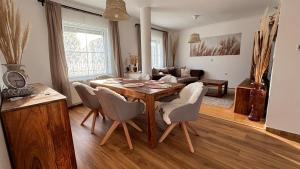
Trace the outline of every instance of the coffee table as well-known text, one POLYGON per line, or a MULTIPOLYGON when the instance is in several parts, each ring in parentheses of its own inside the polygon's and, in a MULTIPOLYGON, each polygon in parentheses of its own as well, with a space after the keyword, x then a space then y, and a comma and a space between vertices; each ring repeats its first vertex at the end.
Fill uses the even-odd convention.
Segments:
POLYGON ((205 86, 217 87, 217 92, 210 92, 212 91, 207 92, 206 96, 217 97, 221 98, 222 97, 227 94, 228 88, 228 81, 226 80, 222 80, 206 79, 202 79, 198 81, 202 82, 205 86), (223 87, 224 85, 224 89, 223 91, 223 87))

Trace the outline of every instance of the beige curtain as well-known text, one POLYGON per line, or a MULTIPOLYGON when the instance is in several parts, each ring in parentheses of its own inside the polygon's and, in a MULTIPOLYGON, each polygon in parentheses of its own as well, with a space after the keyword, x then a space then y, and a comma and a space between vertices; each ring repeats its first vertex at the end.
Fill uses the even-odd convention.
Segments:
POLYGON ((170 41, 169 43, 170 45, 170 56, 167 58, 169 58, 167 63, 170 64, 167 66, 175 66, 176 60, 177 51, 179 39, 179 37, 177 33, 172 32, 169 37, 170 41))
POLYGON ((138 50, 138 70, 142 70, 142 65, 141 50, 141 34, 140 25, 136 25, 137 35, 138 50))
POLYGON ((115 67, 115 71, 118 77, 123 77, 123 67, 121 55, 121 51, 120 40, 119 31, 118 22, 116 21, 109 21, 109 29, 111 38, 112 46, 112 52, 114 59, 115 67))
POLYGON ((169 45, 168 46, 169 42, 168 37, 168 32, 163 32, 163 43, 164 57, 164 66, 170 66, 170 62, 168 54, 169 48, 168 49, 169 45))
POLYGON ((60 4, 54 3, 56 2, 47 1, 46 8, 46 14, 48 29, 49 50, 49 54, 51 73, 53 88, 67 97, 68 105, 71 105, 71 98, 70 85, 68 77, 68 71, 67 64, 65 56, 63 38, 62 20, 61 13, 61 8, 60 4))

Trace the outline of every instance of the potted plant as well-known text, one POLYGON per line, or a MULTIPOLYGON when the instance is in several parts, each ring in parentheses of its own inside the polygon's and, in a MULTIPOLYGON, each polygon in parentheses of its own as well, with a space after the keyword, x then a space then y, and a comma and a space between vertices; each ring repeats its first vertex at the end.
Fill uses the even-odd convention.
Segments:
POLYGON ((14 2, 11 0, 1 0, 0 5, 0 18, 1 22, 0 27, 0 49, 5 59, 6 63, 7 64, 3 64, 9 71, 13 70, 14 71, 18 71, 24 74, 26 73, 20 68, 23 66, 21 63, 23 52, 28 40, 29 32, 29 25, 27 25, 25 29, 21 29, 21 19, 19 10, 15 8, 14 2))
POLYGON ((278 27, 279 17, 279 9, 276 10, 272 16, 268 15, 268 9, 267 9, 261 21, 261 25, 259 31, 255 33, 254 47, 253 54, 253 59, 254 81, 252 84, 252 89, 250 93, 250 101, 251 111, 248 118, 253 121, 260 121, 260 119, 264 110, 265 101, 266 95, 266 91, 263 80, 263 77, 269 65, 270 55, 273 41, 275 39, 278 27))

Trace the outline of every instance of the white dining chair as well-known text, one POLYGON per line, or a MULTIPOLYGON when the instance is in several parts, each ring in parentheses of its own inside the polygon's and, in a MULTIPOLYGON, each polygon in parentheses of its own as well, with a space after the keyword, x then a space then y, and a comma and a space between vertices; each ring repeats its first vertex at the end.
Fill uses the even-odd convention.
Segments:
POLYGON ((195 121, 198 119, 199 115, 199 111, 203 98, 205 95, 208 89, 200 82, 196 82, 191 84, 190 84, 183 88, 179 95, 179 98, 176 99, 170 102, 164 103, 159 103, 159 106, 157 110, 158 110, 163 113, 163 120, 169 125, 168 127, 160 138, 159 143, 163 142, 165 139, 174 128, 175 127, 179 124, 181 125, 191 152, 194 153, 194 148, 193 146, 187 129, 190 129, 195 135, 199 135, 195 129, 191 126, 190 121, 195 121))
POLYGON ((167 75, 163 77, 158 80, 161 81, 169 83, 177 83, 177 78, 171 75, 167 75))

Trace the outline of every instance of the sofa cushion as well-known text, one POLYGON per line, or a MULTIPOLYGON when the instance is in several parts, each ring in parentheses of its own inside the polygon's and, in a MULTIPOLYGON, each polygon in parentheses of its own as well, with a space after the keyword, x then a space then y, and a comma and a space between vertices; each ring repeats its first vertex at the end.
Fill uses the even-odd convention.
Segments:
POLYGON ((173 66, 172 68, 168 68, 169 75, 170 74, 173 76, 178 77, 176 76, 177 74, 176 70, 173 66))
POLYGON ((193 70, 191 69, 190 73, 192 77, 198 77, 200 80, 201 78, 204 74, 204 71, 202 70, 193 70))
POLYGON ((177 79, 178 83, 183 83, 187 84, 188 83, 192 83, 197 81, 200 79, 197 77, 178 77, 177 79))

